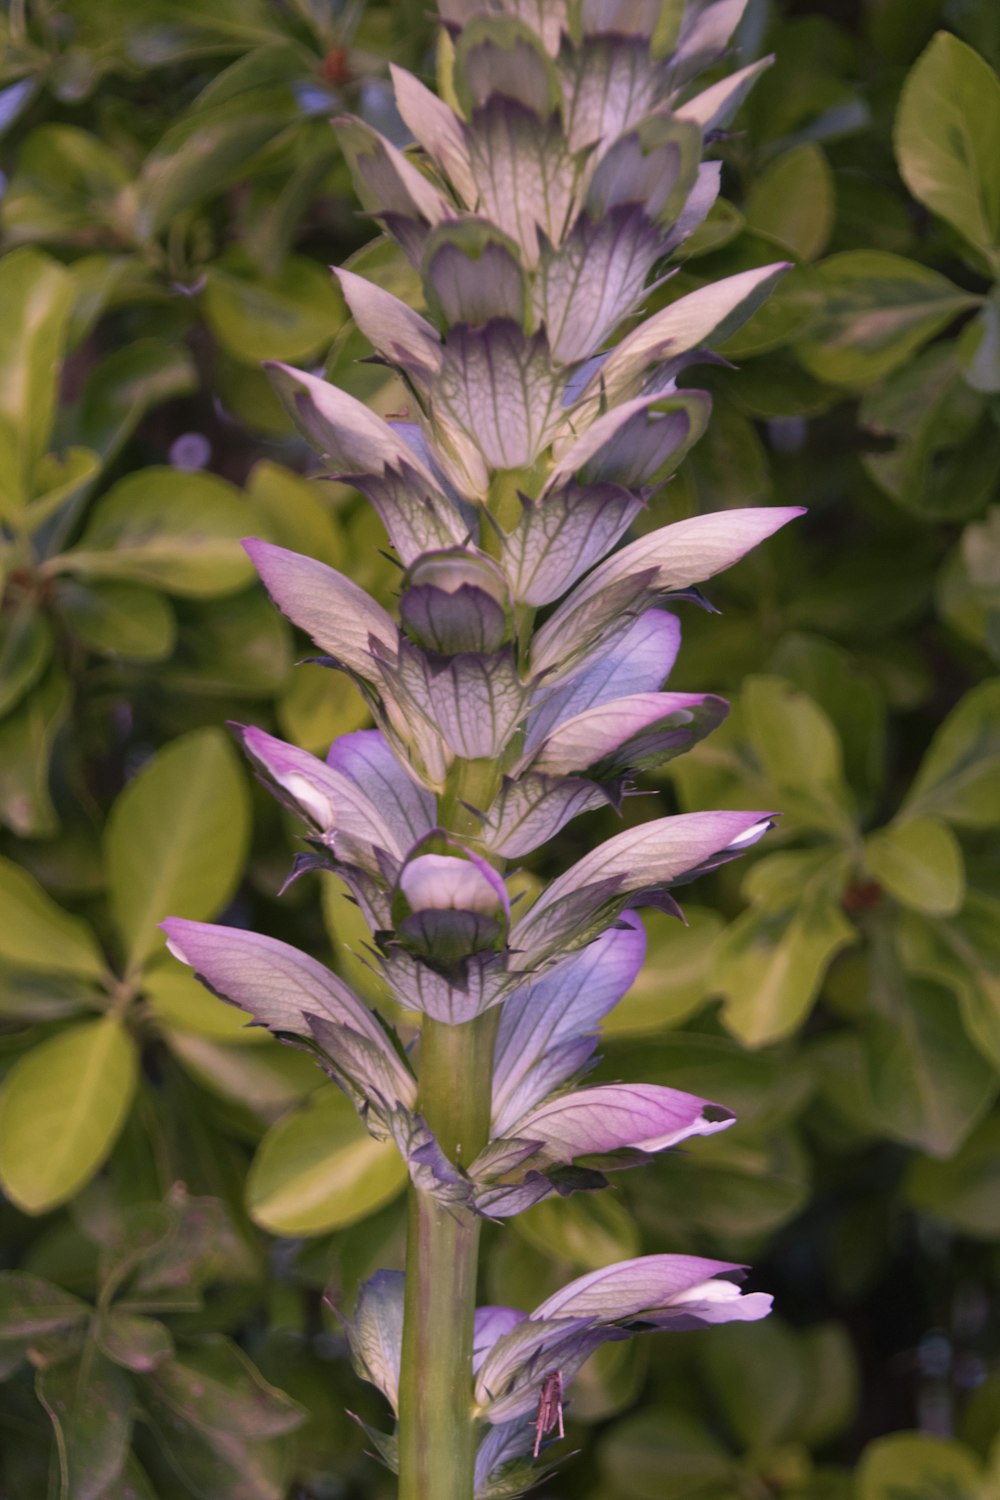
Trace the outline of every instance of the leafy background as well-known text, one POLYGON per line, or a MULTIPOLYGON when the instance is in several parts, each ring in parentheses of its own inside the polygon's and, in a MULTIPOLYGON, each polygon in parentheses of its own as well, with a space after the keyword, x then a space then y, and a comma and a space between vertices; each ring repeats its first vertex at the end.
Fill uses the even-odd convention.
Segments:
MULTIPOLYGON (((252 581, 237 538, 253 532, 336 564, 390 600, 396 575, 373 517, 350 491, 315 474, 258 371, 267 356, 319 368, 388 412, 406 398, 372 365, 325 267, 346 260, 405 295, 406 271, 370 237, 327 120, 346 108, 393 132, 387 61, 434 73, 424 5, 295 0, 10 1, 3 25, 0 385, 0 1069, 0 1496, 68 1500, 388 1500, 394 1491, 346 1410, 378 1420, 378 1399, 351 1374, 336 1317, 364 1275, 401 1257, 403 1173, 305 1059, 251 1030, 166 961, 154 923, 166 912, 249 923, 333 960, 362 989, 351 910, 330 881, 276 894, 296 844, 293 826, 252 786, 221 725, 248 719, 315 750, 366 720, 353 687, 316 667, 252 581)), ((723 350, 734 366, 698 371, 716 395, 714 424, 653 508, 650 524, 728 505, 805 502, 810 514, 711 590, 722 617, 688 617, 677 687, 730 692, 733 717, 655 789, 665 808, 777 806, 785 815, 766 847, 694 888, 687 928, 650 916, 651 963, 611 1022, 602 1073, 684 1086, 735 1106, 741 1123, 600 1196, 547 1203, 485 1237, 484 1296, 528 1305, 568 1276, 641 1250, 680 1249, 751 1261, 781 1311, 768 1323, 608 1347, 590 1366, 567 1413, 574 1457, 545 1489, 568 1500, 986 1500, 1000 1485, 1000 904, 993 830, 1000 819, 1000 149, 1000 12, 990 0, 751 1, 741 32, 743 56, 777 55, 720 153, 726 194, 663 296, 786 254, 795 266, 766 309, 723 350)), ((612 830, 593 817, 559 851, 612 830)))

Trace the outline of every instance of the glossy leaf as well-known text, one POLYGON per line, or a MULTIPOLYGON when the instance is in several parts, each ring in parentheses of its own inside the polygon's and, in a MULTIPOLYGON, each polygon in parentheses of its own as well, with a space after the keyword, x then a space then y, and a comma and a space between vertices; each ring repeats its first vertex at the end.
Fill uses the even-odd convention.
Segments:
POLYGON ((106 855, 112 910, 130 969, 137 970, 160 944, 156 926, 168 912, 199 918, 212 916, 229 900, 242 870, 248 836, 249 810, 246 788, 235 754, 220 730, 206 729, 181 737, 147 763, 119 797, 112 810, 106 833, 106 855))
POLYGON ((104 1162, 124 1123, 136 1085, 137 1059, 134 1044, 116 1019, 108 1017, 78 1025, 42 1042, 22 1057, 6 1077, 0 1096, 0 1179, 9 1197, 26 1213, 39 1214, 71 1198, 104 1162))
POLYGON ((28 873, 12 861, 0 858, 0 899, 6 918, 0 936, 0 958, 28 968, 99 979, 106 973, 106 965, 94 934, 85 921, 68 913, 55 903, 28 873))
POLYGON ((150 468, 120 480, 96 505, 78 544, 56 561, 57 570, 93 579, 116 579, 158 587, 181 596, 208 597, 233 593, 251 580, 252 569, 239 543, 248 527, 248 512, 237 492, 225 482, 210 475, 185 473, 169 468, 150 468))
POLYGON ((61 265, 27 247, 5 257, 0 268, 0 297, 6 310, 0 350, 0 458, 0 514, 9 519, 34 495, 35 467, 48 447, 56 400, 56 374, 72 297, 72 282, 61 265))
POLYGON ((915 64, 904 85, 895 125, 894 140, 900 172, 914 196, 959 231, 973 245, 987 253, 1000 251, 1000 167, 989 143, 1000 131, 1000 80, 981 56, 963 41, 948 32, 939 32, 915 64))
POLYGON ((950 828, 938 819, 921 818, 893 823, 870 838, 866 845, 866 862, 873 876, 898 900, 912 909, 934 916, 952 915, 961 907, 965 892, 964 869, 961 848, 950 828))

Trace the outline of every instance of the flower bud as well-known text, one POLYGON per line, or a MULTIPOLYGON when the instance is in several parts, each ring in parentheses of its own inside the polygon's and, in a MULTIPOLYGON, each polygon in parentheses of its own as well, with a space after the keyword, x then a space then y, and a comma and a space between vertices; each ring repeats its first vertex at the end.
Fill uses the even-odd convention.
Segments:
POLYGON ((436 964, 451 965, 480 952, 500 949, 506 940, 509 924, 509 899, 502 878, 485 860, 436 832, 416 846, 402 866, 393 897, 392 916, 397 940, 414 955, 436 964))
POLYGON ((512 637, 512 606, 504 578, 494 564, 472 552, 457 548, 423 555, 406 573, 400 603, 400 616, 405 633, 414 644, 445 655, 495 652, 512 637))

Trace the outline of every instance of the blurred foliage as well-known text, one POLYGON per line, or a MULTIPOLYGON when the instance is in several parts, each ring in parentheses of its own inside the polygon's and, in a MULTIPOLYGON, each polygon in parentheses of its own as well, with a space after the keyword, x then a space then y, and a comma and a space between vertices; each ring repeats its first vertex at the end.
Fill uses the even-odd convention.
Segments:
MULTIPOLYGON (((347 679, 293 662, 305 649, 253 584, 238 538, 256 533, 339 565, 390 602, 396 576, 377 523, 350 490, 315 474, 258 369, 265 357, 319 366, 385 412, 406 403, 351 324, 325 267, 346 261, 404 294, 408 275, 360 213, 327 119, 354 110, 403 142, 386 83, 390 59, 432 73, 430 24, 422 4, 321 0, 8 1, 1 23, 0 577, 0 1184, 0 1492, 6 1500, 381 1499, 392 1491, 344 1408, 378 1421, 378 1399, 352 1376, 335 1315, 374 1266, 402 1263, 402 1172, 310 1065, 210 998, 165 957, 154 923, 166 912, 250 923, 330 958, 364 991, 356 918, 331 879, 275 897, 296 846, 293 826, 252 787, 220 724, 247 718, 316 750, 366 719, 347 679)), ((750 0, 742 54, 776 56, 719 151, 725 195, 659 299, 783 255, 794 267, 770 303, 697 378, 716 398, 710 431, 650 509, 649 524, 732 504, 805 503, 810 513, 710 591, 722 617, 687 615, 676 688, 730 691, 733 716, 657 788, 667 807, 754 806, 783 809, 779 831, 751 857, 698 884, 685 927, 653 913, 648 968, 609 1024, 602 1073, 686 1087, 735 1107, 740 1123, 605 1195, 550 1202, 486 1236, 483 1297, 529 1305, 568 1276, 646 1249, 748 1258, 782 1310, 774 1321, 604 1349, 585 1373, 567 1415, 576 1458, 545 1489, 584 1500, 985 1500, 1000 1487, 1000 900, 993 830, 1000 816, 1000 379, 1000 14, 992 0, 750 0)), ((562 856, 597 836, 604 813, 566 832, 562 856)))

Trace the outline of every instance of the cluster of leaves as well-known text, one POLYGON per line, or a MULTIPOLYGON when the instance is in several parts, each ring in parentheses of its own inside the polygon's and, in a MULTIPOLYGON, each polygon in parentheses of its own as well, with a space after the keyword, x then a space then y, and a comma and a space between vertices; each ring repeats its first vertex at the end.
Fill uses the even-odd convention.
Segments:
MULTIPOLYGON (((261 358, 311 361, 385 412, 406 403, 352 323, 325 266, 345 261, 398 293, 404 270, 367 236, 326 118, 346 105, 387 130, 386 58, 427 66, 423 9, 247 1, 59 4, 5 14, 0 468, 3 604, 0 620, 0 967, 0 1227, 11 1272, 1 1291, 0 1488, 6 1496, 252 1496, 389 1494, 342 1411, 359 1393, 320 1293, 348 1302, 373 1267, 400 1262, 403 1171, 306 1060, 251 1029, 165 961, 153 925, 164 912, 248 922, 328 958, 363 992, 352 910, 323 875, 321 926, 306 880, 273 905, 292 839, 281 816, 253 797, 226 739, 204 725, 247 715, 315 751, 366 720, 363 702, 333 674, 291 664, 300 647, 251 581, 236 539, 251 532, 335 565, 388 597, 396 577, 369 511, 341 486, 302 479, 308 463, 257 368, 261 358), (202 1310, 180 1309, 161 1274, 169 1244, 187 1291, 208 1289, 202 1310), (96 1434, 76 1396, 82 1370, 106 1417, 96 1434), (207 1195, 205 1239, 183 1227, 207 1195), (247 1365, 299 1400, 307 1421, 247 1365)), ((716 417, 673 484, 651 503, 649 526, 727 504, 806 503, 812 518, 711 593, 722 619, 687 618, 678 689, 742 685, 728 722, 664 781, 667 807, 782 807, 781 846, 699 888, 686 928, 652 915, 648 967, 611 1020, 601 1077, 639 1077, 728 1101, 741 1123, 603 1198, 544 1202, 487 1240, 487 1300, 531 1307, 568 1277, 650 1249, 754 1258, 787 1321, 601 1350, 567 1414, 573 1439, 596 1454, 563 1472, 560 1491, 603 1498, 985 1496, 996 1482, 1000 1371, 987 1362, 998 1311, 1000 990, 994 828, 1000 691, 987 677, 1000 654, 1000 363, 999 30, 990 0, 869 0, 849 27, 828 6, 750 3, 741 31, 744 59, 776 54, 720 151, 724 195, 651 305, 783 257, 796 263, 772 300, 722 351, 739 369, 710 371, 716 417)))

